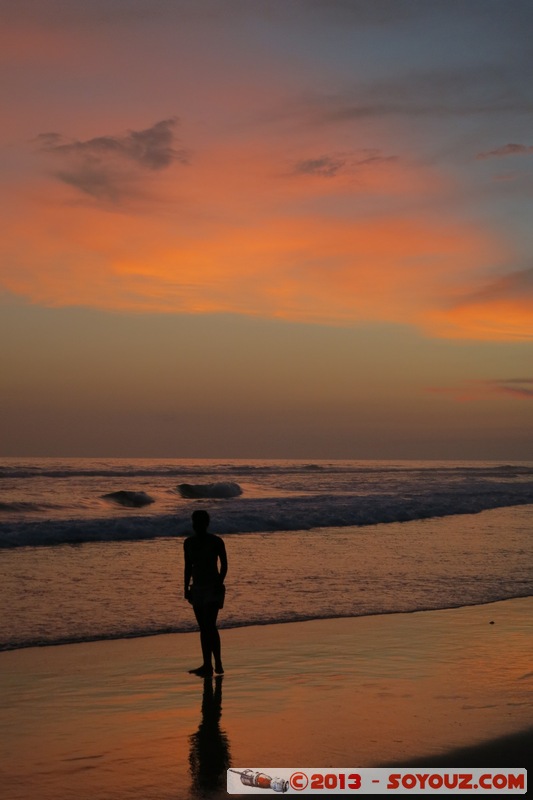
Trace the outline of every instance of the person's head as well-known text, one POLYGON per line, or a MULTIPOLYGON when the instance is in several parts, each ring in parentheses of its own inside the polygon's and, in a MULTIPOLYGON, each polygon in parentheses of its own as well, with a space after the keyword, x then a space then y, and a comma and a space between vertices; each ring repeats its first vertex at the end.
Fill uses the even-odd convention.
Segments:
POLYGON ((195 533, 205 533, 207 530, 210 522, 210 518, 208 512, 204 510, 197 510, 192 513, 192 526, 195 533))

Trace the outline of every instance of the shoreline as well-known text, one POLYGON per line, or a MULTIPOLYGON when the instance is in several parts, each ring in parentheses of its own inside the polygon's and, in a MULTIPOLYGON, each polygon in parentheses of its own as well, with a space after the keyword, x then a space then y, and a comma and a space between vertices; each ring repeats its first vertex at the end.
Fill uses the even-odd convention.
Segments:
POLYGON ((530 750, 533 709, 530 645, 533 621, 533 597, 454 609, 334 619, 229 629, 221 631, 226 673, 222 679, 202 681, 186 672, 200 662, 198 633, 174 634, 4 651, 0 656, 0 672, 6 697, 0 719, 0 735, 6 744, 1 762, 5 800, 68 800, 85 796, 100 800, 225 797, 225 766, 264 767, 432 765, 455 766, 525 766, 524 755, 530 750), (499 751, 507 763, 494 760, 499 751))
MULTIPOLYGON (((246 630, 255 628, 276 627, 280 625, 304 625, 309 622, 327 622, 339 620, 364 619, 413 614, 430 614, 442 611, 456 611, 469 608, 482 608, 500 603, 507 603, 516 600, 526 600, 533 597, 530 593, 496 600, 488 600, 484 603, 474 602, 440 608, 416 608, 412 610, 384 611, 377 611, 364 614, 341 614, 329 617, 298 617, 297 619, 263 620, 247 623, 225 625, 223 621, 218 623, 219 631, 227 631, 246 630)), ((106 636, 101 635, 84 638, 53 642, 35 642, 25 643, 12 647, 0 647, 0 660, 4 653, 14 653, 23 650, 38 650, 48 647, 72 647, 79 645, 128 641, 139 639, 148 639, 159 636, 185 636, 195 634, 196 630, 171 630, 136 632, 119 636, 110 635, 106 636)))
MULTIPOLYGON (((533 598, 533 594, 529 594, 521 595, 495 600, 491 600, 481 603, 475 602, 436 608, 428 608, 408 610, 397 610, 367 613, 358 615, 351 614, 322 617, 305 617, 288 620, 261 620, 248 623, 224 625, 223 621, 218 623, 219 631, 226 631, 245 630, 259 628, 333 621, 386 617, 400 615, 422 614, 480 607, 486 607, 503 603, 533 598)), ((35 649, 65 647, 92 644, 116 642, 149 639, 153 637, 190 635, 196 633, 195 629, 181 630, 172 629, 149 632, 135 632, 130 634, 118 635, 100 636, 53 642, 33 642, 11 647, 0 647, 0 660, 4 653, 9 653, 35 649)))

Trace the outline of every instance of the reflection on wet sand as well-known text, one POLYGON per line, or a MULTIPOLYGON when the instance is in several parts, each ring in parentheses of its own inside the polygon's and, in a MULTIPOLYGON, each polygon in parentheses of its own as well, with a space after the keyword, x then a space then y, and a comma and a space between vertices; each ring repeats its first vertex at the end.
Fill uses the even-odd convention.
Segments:
POLYGON ((191 778, 191 796, 204 798, 215 792, 226 792, 226 780, 227 770, 230 765, 230 754, 229 741, 226 734, 220 727, 222 703, 222 686, 223 676, 217 676, 214 680, 210 677, 204 679, 201 713, 201 720, 197 731, 189 737, 190 750, 189 759, 191 778))

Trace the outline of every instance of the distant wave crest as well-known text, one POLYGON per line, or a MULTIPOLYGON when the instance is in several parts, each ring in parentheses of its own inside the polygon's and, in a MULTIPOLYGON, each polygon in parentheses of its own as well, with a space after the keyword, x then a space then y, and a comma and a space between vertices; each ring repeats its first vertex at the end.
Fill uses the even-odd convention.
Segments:
POLYGON ((382 464, 369 462, 357 464, 347 464, 331 462, 298 464, 294 463, 279 464, 280 462, 253 464, 237 464, 233 462, 228 464, 163 464, 146 465, 133 463, 123 467, 116 464, 83 467, 62 465, 58 467, 9 465, 4 463, 0 465, 0 478, 25 479, 36 477, 59 478, 84 477, 168 477, 213 476, 236 475, 240 476, 297 474, 303 471, 313 472, 326 470, 333 474, 373 474, 402 473, 409 474, 421 472, 425 474, 442 473, 469 476, 476 474, 482 478, 515 477, 533 477, 533 467, 526 464, 507 464, 501 463, 477 466, 472 464, 446 466, 440 463, 433 466, 429 461, 422 464, 382 464))
POLYGON ((140 508, 155 502, 151 496, 142 491, 131 491, 121 490, 105 494, 102 497, 107 500, 122 506, 140 508))
POLYGON ((20 513, 57 509, 62 508, 61 505, 48 503, 38 503, 30 501, 0 501, 0 512, 22 512, 20 513))
POLYGON ((232 498, 242 495, 242 489, 237 483, 231 482, 218 482, 220 483, 200 484, 192 484, 184 483, 178 485, 177 489, 181 497, 188 499, 209 498, 232 498))

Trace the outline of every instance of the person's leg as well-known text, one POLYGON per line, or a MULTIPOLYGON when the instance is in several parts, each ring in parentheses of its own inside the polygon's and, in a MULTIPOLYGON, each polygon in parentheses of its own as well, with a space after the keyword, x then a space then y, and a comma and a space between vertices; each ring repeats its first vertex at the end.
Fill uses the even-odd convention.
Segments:
POLYGON ((204 616, 208 639, 208 645, 214 659, 215 665, 215 672, 220 675, 224 672, 221 659, 221 645, 219 632, 217 626, 217 619, 219 608, 217 604, 211 604, 206 607, 204 616))
POLYGON ((212 650, 211 641, 211 633, 209 625, 209 618, 206 612, 209 607, 193 606, 196 619, 200 629, 200 637, 203 660, 203 665, 196 669, 191 670, 188 672, 201 676, 206 676, 213 673, 211 657, 212 650))

